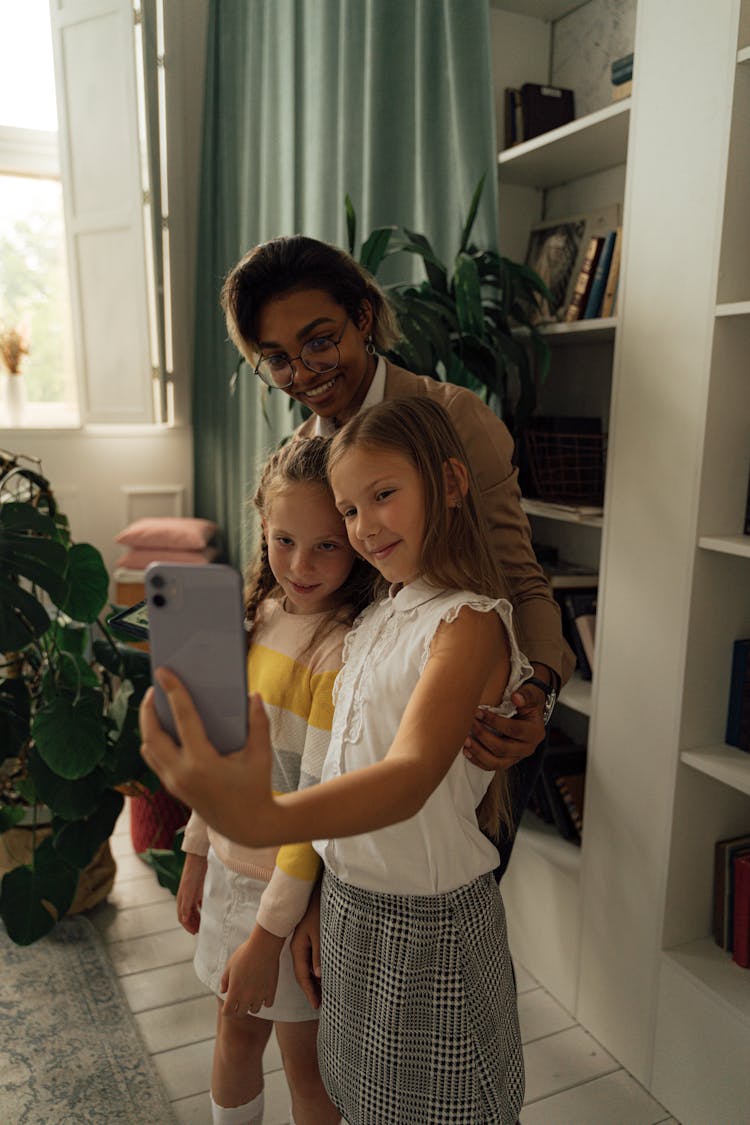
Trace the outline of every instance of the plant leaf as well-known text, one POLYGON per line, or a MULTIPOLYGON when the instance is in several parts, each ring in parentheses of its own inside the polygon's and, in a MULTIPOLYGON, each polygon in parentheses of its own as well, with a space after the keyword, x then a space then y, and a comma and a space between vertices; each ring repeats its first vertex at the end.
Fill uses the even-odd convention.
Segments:
POLYGON ((74 899, 80 874, 55 853, 51 840, 47 837, 35 850, 32 864, 15 867, 3 877, 0 895, 0 913, 10 938, 17 944, 24 946, 33 943, 51 930, 57 920, 66 913, 74 899))
POLYGON ((45 633, 50 626, 50 618, 43 606, 32 594, 0 575, 0 652, 10 652, 22 649, 45 633))
POLYGON ((361 249, 359 261, 362 266, 375 276, 381 263, 387 252, 395 227, 384 227, 374 229, 363 244, 361 249))
POLYGON ((454 273, 454 287, 458 322, 463 334, 481 338, 484 334, 484 318, 480 280, 476 263, 473 258, 461 252, 456 259, 454 273))
POLYGON ((480 179, 471 201, 468 213, 461 236, 459 248, 459 253, 464 252, 468 249, 470 233, 475 221, 486 177, 486 172, 480 179))
POLYGON ((84 688, 77 697, 60 690, 42 706, 32 720, 31 732, 40 755, 44 761, 58 776, 71 781, 87 776, 102 760, 106 751, 106 740, 102 721, 103 715, 102 697, 100 692, 84 688))
POLYGON ((70 865, 81 869, 91 863, 100 847, 110 836, 124 805, 124 799, 121 794, 112 790, 108 790, 103 793, 101 803, 91 816, 81 820, 69 822, 57 821, 53 823, 53 845, 56 853, 70 865))
POLYGON ((356 216, 351 199, 348 192, 345 197, 345 205, 349 253, 354 256, 355 241, 356 235, 356 216))
POLYGON ((109 582, 109 577, 100 552, 89 543, 74 544, 68 552, 65 579, 66 583, 64 596, 58 604, 63 611, 76 621, 88 623, 94 622, 107 601, 109 582))
POLYGON ((24 817, 24 810, 23 806, 17 805, 0 806, 0 835, 16 825, 24 817))
POLYGON ((408 252, 417 254, 422 257, 425 270, 430 285, 439 292, 448 293, 448 276, 446 267, 438 258, 427 238, 423 235, 403 227, 409 241, 399 245, 399 249, 408 252))
POLYGON ((36 750, 30 749, 28 757, 28 770, 35 788, 37 799, 48 806, 52 812, 66 820, 77 820, 92 814, 97 807, 100 797, 106 786, 106 779, 102 769, 96 769, 86 776, 78 780, 70 781, 53 772, 44 762, 36 750))

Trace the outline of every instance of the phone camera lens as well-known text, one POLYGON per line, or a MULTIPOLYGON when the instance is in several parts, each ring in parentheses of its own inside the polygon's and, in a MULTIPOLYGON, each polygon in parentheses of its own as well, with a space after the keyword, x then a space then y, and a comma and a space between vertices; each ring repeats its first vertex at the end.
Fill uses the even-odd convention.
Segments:
POLYGON ((150 577, 150 583, 155 589, 159 589, 163 587, 164 583, 164 578, 158 573, 150 577))
POLYGON ((164 595, 160 594, 156 594, 152 599, 152 604, 155 606, 160 608, 166 605, 166 599, 164 595))

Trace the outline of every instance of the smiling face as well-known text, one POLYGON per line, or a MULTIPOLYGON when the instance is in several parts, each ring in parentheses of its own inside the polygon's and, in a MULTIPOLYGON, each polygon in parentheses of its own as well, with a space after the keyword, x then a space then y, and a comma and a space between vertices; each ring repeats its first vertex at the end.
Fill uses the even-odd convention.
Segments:
POLYGON ((276 490, 270 500, 268 515, 262 522, 271 570, 287 597, 287 610, 294 613, 312 614, 336 608, 341 600, 338 592, 350 573, 354 562, 354 554, 347 540, 345 528, 328 491, 323 485, 314 483, 289 483, 276 490))
POLYGON ((308 341, 328 338, 338 342, 339 363, 332 371, 322 374, 309 370, 300 359, 294 360, 294 382, 285 392, 322 417, 332 419, 341 424, 356 414, 363 402, 375 371, 376 357, 367 354, 365 345, 372 326, 371 310, 365 301, 359 322, 349 317, 347 310, 323 290, 306 289, 285 293, 268 301, 258 314, 258 343, 262 356, 296 357, 308 341))
POLYGON ((351 545, 391 583, 408 583, 419 577, 422 569, 422 551, 425 529, 425 497, 421 478, 414 464, 405 456, 393 450, 360 444, 349 449, 336 461, 331 470, 331 483, 338 510, 342 514, 351 545))

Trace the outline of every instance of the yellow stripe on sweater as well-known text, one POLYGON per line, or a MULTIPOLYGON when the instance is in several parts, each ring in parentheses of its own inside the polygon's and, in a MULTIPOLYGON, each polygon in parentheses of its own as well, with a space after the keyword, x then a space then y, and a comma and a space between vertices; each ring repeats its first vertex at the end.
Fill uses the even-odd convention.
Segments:
POLYGON ((285 655, 256 643, 251 648, 248 657, 248 675, 249 689, 253 692, 259 692, 266 703, 276 707, 283 708, 302 718, 310 724, 324 730, 330 731, 333 717, 332 689, 336 671, 313 673, 304 665, 285 655))

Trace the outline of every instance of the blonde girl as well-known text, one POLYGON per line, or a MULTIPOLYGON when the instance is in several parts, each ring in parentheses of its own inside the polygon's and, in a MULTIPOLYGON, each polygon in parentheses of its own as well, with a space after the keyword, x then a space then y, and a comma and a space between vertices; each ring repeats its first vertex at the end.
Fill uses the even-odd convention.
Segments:
POLYGON ((180 728, 181 748, 159 728, 150 698, 143 705, 144 756, 171 789, 202 807, 205 817, 249 843, 272 843, 314 835, 324 866, 321 913, 322 999, 318 1059, 328 1094, 351 1125, 515 1125, 523 1101, 524 1081, 514 982, 500 892, 492 874, 498 853, 478 826, 477 811, 497 829, 508 816, 503 774, 488 776, 460 753, 477 706, 512 710, 510 696, 532 671, 514 640, 511 605, 504 599, 465 453, 442 406, 425 398, 383 403, 352 418, 332 440, 328 477, 352 547, 380 572, 388 592, 364 612, 347 639, 336 690, 334 726, 320 786, 275 798, 269 785, 270 753, 262 700, 252 697, 248 746, 232 757, 217 761, 188 695, 173 675, 159 673, 180 728))
MULTIPOLYGON (((188 932, 198 934, 195 958, 196 974, 219 998, 211 1090, 213 1122, 228 1125, 263 1121, 263 1052, 274 1025, 282 1054, 297 1125, 328 1125, 340 1121, 322 1086, 316 1060, 317 1015, 294 980, 287 939, 305 910, 321 864, 309 843, 255 848, 242 847, 216 832, 194 811, 184 834, 185 864, 177 898, 178 918, 188 932)), ((262 542, 246 586, 246 619, 249 632, 248 679, 265 698, 274 750, 273 787, 275 794, 289 793, 318 782, 330 735, 333 679, 340 665, 342 640, 371 582, 363 564, 356 562, 326 480, 327 443, 322 437, 296 441, 273 454, 264 467, 254 501, 262 527, 262 542)))

